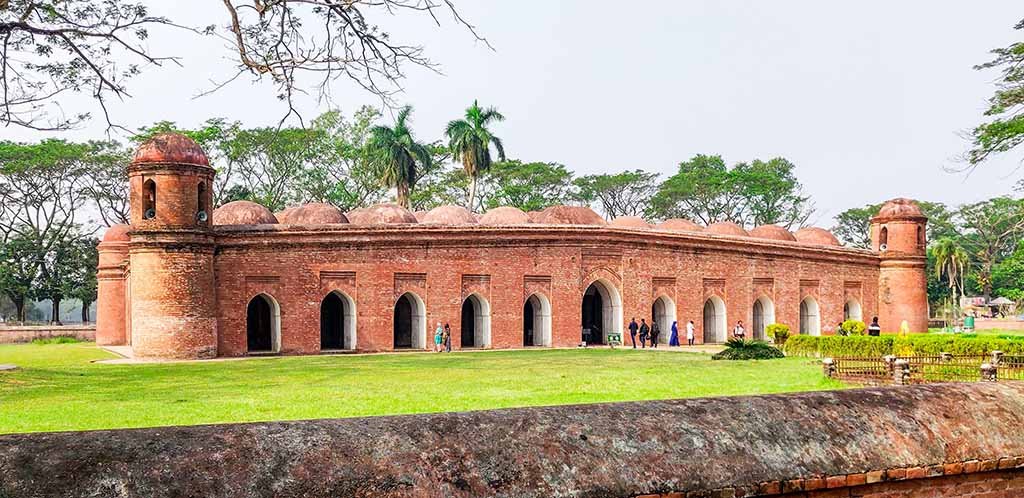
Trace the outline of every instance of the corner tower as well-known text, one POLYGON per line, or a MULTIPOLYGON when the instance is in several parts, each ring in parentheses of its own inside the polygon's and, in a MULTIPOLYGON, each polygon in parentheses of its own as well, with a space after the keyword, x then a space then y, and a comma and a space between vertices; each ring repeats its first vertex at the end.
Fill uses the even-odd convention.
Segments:
POLYGON ((926 332, 928 324, 928 307, 926 269, 926 230, 927 218, 914 200, 898 198, 886 202, 871 221, 871 233, 872 249, 880 254, 880 262, 878 316, 883 331, 896 332, 903 320, 907 320, 911 332, 926 332))
POLYGON ((211 188, 214 173, 205 154, 195 142, 184 135, 169 133, 155 136, 139 147, 129 168, 131 238, 129 252, 130 280, 130 339, 134 354, 139 357, 186 358, 208 358, 217 356, 216 303, 213 268, 214 242, 210 218, 211 188))

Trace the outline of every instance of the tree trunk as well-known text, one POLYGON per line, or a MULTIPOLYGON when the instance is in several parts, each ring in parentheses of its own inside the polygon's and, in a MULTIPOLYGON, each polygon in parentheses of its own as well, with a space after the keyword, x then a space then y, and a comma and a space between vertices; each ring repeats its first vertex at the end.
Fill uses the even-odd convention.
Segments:
POLYGON ((62 325, 60 321, 60 309, 61 297, 57 296, 55 297, 51 297, 51 324, 56 325, 62 325))
POLYGON ((411 208, 410 207, 409 194, 409 186, 404 184, 400 184, 396 186, 397 203, 401 206, 407 209, 411 208))
POLYGON ((470 185, 468 201, 466 209, 473 213, 474 210, 474 203, 476 194, 477 184, 477 177, 475 174, 470 176, 470 185))
POLYGON ((23 324, 26 320, 25 301, 24 297, 11 297, 12 302, 16 309, 16 320, 23 324))
POLYGON ((89 323, 90 317, 89 309, 92 303, 83 301, 82 303, 81 318, 83 324, 89 323))

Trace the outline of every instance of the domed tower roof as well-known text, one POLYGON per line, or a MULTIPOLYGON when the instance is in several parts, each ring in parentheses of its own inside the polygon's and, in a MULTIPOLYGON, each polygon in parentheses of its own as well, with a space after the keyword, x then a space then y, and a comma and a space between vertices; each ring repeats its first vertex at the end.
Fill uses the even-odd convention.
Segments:
POLYGON ((213 224, 218 226, 223 225, 246 225, 277 224, 278 221, 272 212, 262 205, 250 201, 240 200, 227 203, 213 211, 213 224))
POLYGON ((464 207, 451 205, 445 205, 436 207, 426 213, 420 221, 426 224, 441 224, 448 225, 471 224, 478 224, 474 215, 464 207))
MULTIPOLYGON (((408 210, 396 204, 385 203, 375 205, 367 208, 366 213, 359 213, 360 223, 365 224, 413 224, 417 223, 415 215, 408 210)), ((350 223, 352 219, 350 216, 350 223)))
MULTIPOLYGON (((285 223, 299 225, 341 224, 346 224, 350 222, 345 215, 336 207, 332 205, 324 203, 311 203, 286 210, 287 214, 285 223)), ((280 216, 277 220, 281 221, 280 216)))
POLYGON ((133 165, 154 164, 174 164, 199 166, 209 168, 209 161, 206 155, 198 144, 188 137, 179 133, 160 133, 150 138, 139 146, 132 161, 133 165))
POLYGON ((102 238, 102 242, 127 242, 131 239, 128 234, 131 228, 128 224, 117 224, 109 227, 102 238))
POLYGON ((525 212, 517 208, 508 206, 503 206, 492 209, 487 212, 480 218, 479 223, 486 225, 515 225, 531 223, 530 216, 525 212))
POLYGON ((653 226, 642 218, 635 216, 622 216, 614 219, 609 223, 609 226, 624 228, 649 229, 653 226))
POLYGON ((703 231, 704 228, 690 220, 678 218, 671 218, 673 219, 668 219, 658 224, 656 228, 660 230, 679 231, 694 231, 696 232, 703 231))
POLYGON ((422 223, 428 211, 420 210, 413 213, 418 222, 422 223))
POLYGON ((927 218, 915 200, 904 198, 896 198, 886 202, 880 209, 878 213, 873 219, 878 220, 906 219, 911 220, 917 220, 927 218))
POLYGON ((826 246, 840 246, 838 239, 830 232, 824 229, 816 227, 805 227, 795 231, 794 236, 797 241, 803 244, 826 246))
POLYGON ((737 224, 732 222, 725 221, 711 224, 706 227, 705 232, 718 235, 743 236, 748 236, 749 234, 747 231, 737 224))
POLYGON ((529 219, 531 223, 539 223, 540 218, 541 218, 542 211, 531 211, 527 212, 528 219, 529 219))
POLYGON ((607 223, 604 219, 588 207, 559 205, 546 208, 539 214, 534 222, 542 224, 588 225, 606 225, 607 223))
POLYGON ((750 230, 749 235, 756 238, 781 241, 788 241, 792 242, 796 240, 795 236, 788 230, 783 227, 776 225, 761 225, 750 230))

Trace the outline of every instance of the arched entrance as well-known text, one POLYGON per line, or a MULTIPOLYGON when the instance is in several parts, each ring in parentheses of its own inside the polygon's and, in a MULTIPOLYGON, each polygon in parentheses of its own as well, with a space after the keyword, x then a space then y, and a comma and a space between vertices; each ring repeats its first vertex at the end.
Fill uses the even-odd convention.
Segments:
POLYGON ((767 340, 766 327, 771 324, 775 323, 774 303, 767 296, 762 296, 754 302, 753 309, 753 324, 752 335, 755 340, 767 340))
POLYGON ((481 296, 474 293, 467 297, 463 302, 461 318, 461 348, 481 348, 490 346, 490 312, 489 303, 481 296))
POLYGON ((265 294, 259 294, 251 299, 247 306, 246 332, 247 336, 247 352, 252 353, 259 353, 278 352, 280 348, 280 339, 279 326, 280 316, 278 304, 273 298, 265 294))
POLYGON ((523 345, 527 347, 534 346, 551 346, 551 321, 550 304, 547 298, 543 294, 535 293, 530 296, 524 304, 523 319, 523 345))
POLYGON ((321 303, 320 315, 321 337, 321 351, 342 350, 350 350, 355 349, 355 309, 353 301, 343 293, 336 291, 328 294, 321 303))
POLYGON ((720 343, 725 341, 726 335, 726 312, 724 300, 717 296, 712 296, 705 301, 703 312, 703 339, 704 343, 720 343))
POLYGON ((658 344, 668 344, 671 337, 671 329, 672 323, 676 321, 676 309, 674 301, 666 296, 660 296, 652 305, 652 323, 658 323, 659 329, 658 344))
POLYGON ((582 305, 581 330, 581 340, 589 344, 604 344, 608 333, 621 334, 622 326, 622 316, 621 297, 616 287, 604 279, 599 279, 590 284, 584 293, 582 305))
POLYGON ((816 336, 820 336, 820 324, 819 307, 817 301, 812 297, 808 296, 800 303, 800 334, 816 336))
POLYGON ((395 304, 393 326, 393 348, 398 349, 424 349, 426 345, 426 329, 425 306, 422 300, 415 293, 407 292, 400 297, 395 304))
POLYGON ((854 320, 863 321, 861 304, 855 299, 851 298, 844 303, 844 320, 854 320))

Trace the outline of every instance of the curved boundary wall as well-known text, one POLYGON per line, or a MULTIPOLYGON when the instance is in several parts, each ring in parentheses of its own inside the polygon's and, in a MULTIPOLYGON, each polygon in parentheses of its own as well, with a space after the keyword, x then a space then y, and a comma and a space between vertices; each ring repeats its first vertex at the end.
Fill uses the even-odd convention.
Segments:
POLYGON ((0 496, 6 497, 369 497, 390 496, 619 497, 768 496, 784 494, 821 497, 1024 496, 1024 384, 950 384, 777 395, 588 405, 389 417, 0 436, 0 496))

